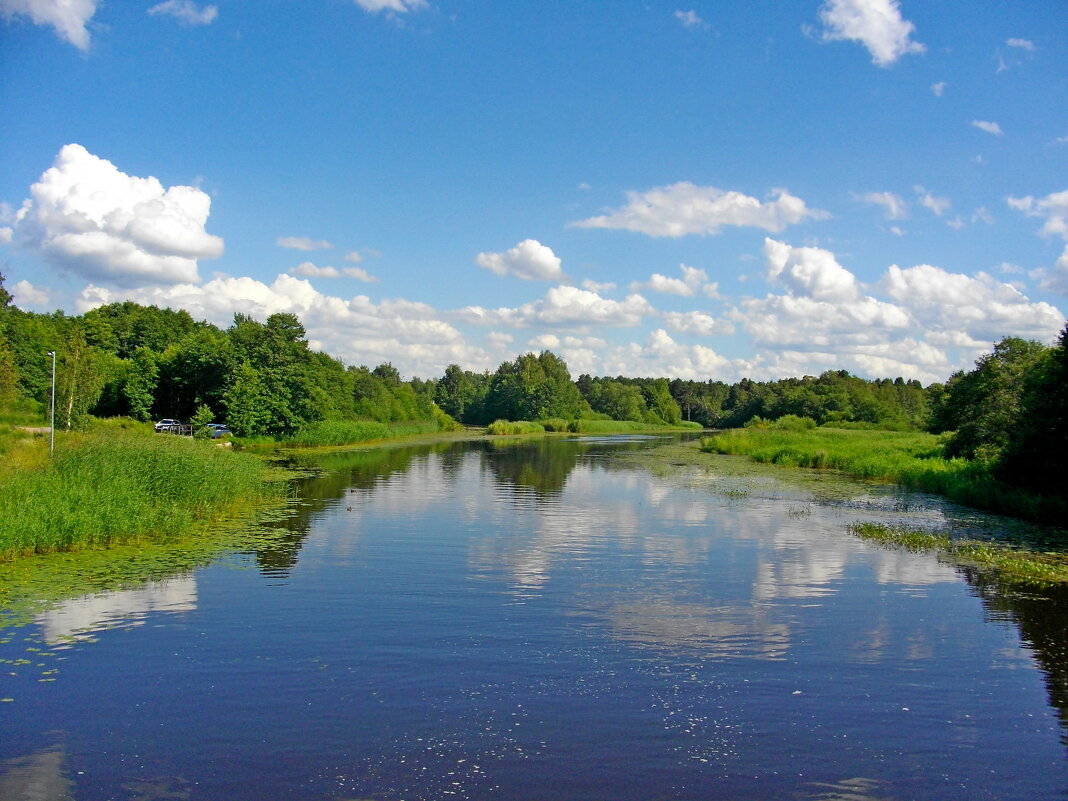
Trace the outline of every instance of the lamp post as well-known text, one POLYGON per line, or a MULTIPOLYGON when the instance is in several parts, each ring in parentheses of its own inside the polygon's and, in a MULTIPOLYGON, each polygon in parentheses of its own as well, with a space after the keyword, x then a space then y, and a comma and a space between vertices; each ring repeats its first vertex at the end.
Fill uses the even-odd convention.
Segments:
POLYGON ((50 456, 54 455, 54 432, 55 410, 55 387, 56 365, 56 350, 47 352, 52 358, 51 396, 50 411, 50 456))

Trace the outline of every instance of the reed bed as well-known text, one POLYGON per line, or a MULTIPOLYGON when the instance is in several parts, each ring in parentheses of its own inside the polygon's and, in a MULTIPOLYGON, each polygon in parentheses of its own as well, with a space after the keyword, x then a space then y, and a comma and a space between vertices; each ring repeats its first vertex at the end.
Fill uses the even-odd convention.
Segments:
POLYGON ((518 421, 496 420, 487 427, 487 433, 494 435, 502 435, 506 436, 521 435, 545 432, 545 428, 539 423, 527 421, 518 421))
POLYGON ((442 428, 437 420, 384 423, 373 421, 329 420, 315 423, 301 429, 280 443, 287 447, 343 446, 377 440, 382 440, 437 432, 442 428))
POLYGON ((994 478, 987 463, 957 458, 944 459, 941 439, 935 435, 919 432, 825 428, 792 431, 769 428, 748 428, 725 431, 702 440, 702 451, 747 456, 755 461, 795 467, 839 470, 855 478, 899 484, 908 488, 942 495, 959 503, 1035 521, 1063 525, 1068 518, 1068 504, 1064 499, 1038 495, 1006 484, 994 478))
POLYGON ((261 501, 284 495, 284 484, 269 480, 268 468, 259 458, 188 438, 147 434, 140 430, 113 430, 99 433, 67 434, 57 439, 55 457, 0 474, 0 560, 24 554, 56 551, 150 538, 166 539, 180 536, 199 523, 225 517, 261 501))

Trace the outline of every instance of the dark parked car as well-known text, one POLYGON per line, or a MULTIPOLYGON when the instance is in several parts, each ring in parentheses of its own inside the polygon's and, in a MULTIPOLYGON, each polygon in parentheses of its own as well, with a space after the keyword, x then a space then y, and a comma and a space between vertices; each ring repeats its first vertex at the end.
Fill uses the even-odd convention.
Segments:
POLYGON ((220 438, 231 433, 230 429, 224 424, 214 423, 210 423, 206 425, 211 438, 220 438))

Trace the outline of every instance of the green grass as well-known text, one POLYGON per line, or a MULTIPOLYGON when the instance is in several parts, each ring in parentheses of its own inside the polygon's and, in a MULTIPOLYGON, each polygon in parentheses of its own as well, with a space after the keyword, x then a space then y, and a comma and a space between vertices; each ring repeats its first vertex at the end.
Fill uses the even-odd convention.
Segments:
POLYGON ((759 462, 796 467, 839 470, 859 479, 896 483, 911 489, 940 494, 959 503, 1039 522, 1063 525, 1068 518, 1068 502, 1064 498, 1042 496, 1005 484, 994 477, 985 463, 961 459, 944 459, 941 438, 927 433, 878 430, 848 430, 831 428, 791 431, 762 428, 746 428, 726 431, 702 440, 702 450, 713 453, 745 455, 759 462))
POLYGON ((269 471, 261 459, 190 438, 156 435, 145 424, 113 425, 96 432, 57 434, 54 458, 47 455, 47 436, 15 444, 12 455, 20 466, 0 471, 0 559, 119 542, 179 537, 199 524, 251 509, 256 503, 285 495, 284 484, 268 481, 269 471))
POLYGON ((287 447, 299 447, 339 446, 432 433, 442 430, 439 421, 415 421, 391 423, 384 423, 373 421, 348 421, 334 420, 315 423, 300 430, 277 444, 287 447))
POLYGON ((944 535, 904 526, 890 526, 873 523, 855 523, 849 527, 851 534, 884 546, 915 551, 937 552, 946 561, 962 565, 970 565, 993 570, 1005 580, 1037 584, 1068 583, 1068 554, 1017 549, 999 543, 971 540, 953 540, 944 535))
POLYGON ((703 429, 699 423, 684 422, 674 425, 604 419, 575 419, 551 418, 534 422, 497 420, 486 429, 490 435, 522 435, 549 432, 591 434, 612 434, 650 432, 685 431, 699 431, 703 429))
POLYGON ((541 424, 528 421, 518 421, 496 420, 487 427, 487 433, 494 435, 500 435, 509 436, 530 434, 537 433, 545 433, 545 428, 541 424))

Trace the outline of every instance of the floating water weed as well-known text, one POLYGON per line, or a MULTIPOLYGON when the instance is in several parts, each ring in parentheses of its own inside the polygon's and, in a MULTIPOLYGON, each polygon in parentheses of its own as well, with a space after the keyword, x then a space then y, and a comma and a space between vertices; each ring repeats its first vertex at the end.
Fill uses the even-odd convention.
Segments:
POLYGON ((847 528, 854 535, 887 547, 900 548, 915 552, 936 552, 945 560, 953 563, 995 570, 1001 577, 1007 580, 1044 584, 1068 582, 1068 553, 1040 552, 1015 548, 999 543, 971 540, 954 540, 946 535, 905 526, 892 526, 874 523, 854 523, 847 528))

